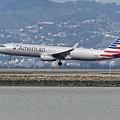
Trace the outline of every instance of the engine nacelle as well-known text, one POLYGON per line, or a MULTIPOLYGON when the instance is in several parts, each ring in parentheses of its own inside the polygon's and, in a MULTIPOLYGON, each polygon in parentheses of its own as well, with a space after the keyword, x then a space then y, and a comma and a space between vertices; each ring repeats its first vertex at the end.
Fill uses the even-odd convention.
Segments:
POLYGON ((42 56, 41 54, 41 60, 44 61, 56 61, 56 58, 52 57, 54 56, 48 55, 43 54, 42 56))

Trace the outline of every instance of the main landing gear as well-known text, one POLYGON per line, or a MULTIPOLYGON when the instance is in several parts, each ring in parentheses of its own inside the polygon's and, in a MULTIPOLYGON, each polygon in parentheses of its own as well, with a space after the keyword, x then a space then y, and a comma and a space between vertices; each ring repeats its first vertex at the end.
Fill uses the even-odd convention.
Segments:
POLYGON ((62 66, 62 62, 60 60, 58 63, 58 66, 62 66))

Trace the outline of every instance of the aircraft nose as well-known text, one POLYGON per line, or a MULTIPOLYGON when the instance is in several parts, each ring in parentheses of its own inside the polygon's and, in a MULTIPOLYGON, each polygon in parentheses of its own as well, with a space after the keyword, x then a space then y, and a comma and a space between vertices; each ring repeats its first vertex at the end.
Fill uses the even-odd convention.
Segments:
POLYGON ((5 49, 5 45, 1 44, 0 45, 0 53, 3 53, 5 49))
POLYGON ((5 45, 1 44, 0 43, 0 47, 5 47, 5 45))

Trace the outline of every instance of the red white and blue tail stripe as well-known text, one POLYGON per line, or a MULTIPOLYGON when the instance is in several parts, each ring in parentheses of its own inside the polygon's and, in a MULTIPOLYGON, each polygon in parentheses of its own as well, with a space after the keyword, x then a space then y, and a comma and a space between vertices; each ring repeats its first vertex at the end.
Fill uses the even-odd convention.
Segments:
POLYGON ((104 51, 100 56, 105 56, 103 57, 107 56, 105 57, 116 58, 120 58, 120 36, 112 42, 104 51))

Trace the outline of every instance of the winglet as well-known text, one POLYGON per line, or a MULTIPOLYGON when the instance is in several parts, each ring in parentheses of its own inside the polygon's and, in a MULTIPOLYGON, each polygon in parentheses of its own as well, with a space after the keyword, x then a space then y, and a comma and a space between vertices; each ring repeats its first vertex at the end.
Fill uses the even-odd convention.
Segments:
POLYGON ((78 44, 77 42, 72 48, 74 49, 77 48, 78 44))

